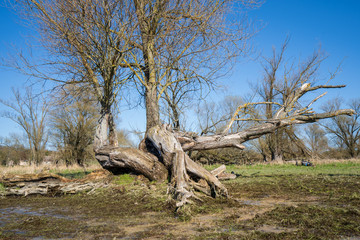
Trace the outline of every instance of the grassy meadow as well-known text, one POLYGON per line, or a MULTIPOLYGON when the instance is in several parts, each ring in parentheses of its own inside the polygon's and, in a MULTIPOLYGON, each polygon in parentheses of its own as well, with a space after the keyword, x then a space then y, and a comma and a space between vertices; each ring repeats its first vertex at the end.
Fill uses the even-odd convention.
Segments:
MULTIPOLYGON (((166 195, 167 185, 163 183, 150 182, 145 179, 127 174, 112 177, 110 187, 93 192, 53 197, 46 196, 0 197, 0 239, 169 239, 360 239, 360 161, 355 159, 343 161, 317 161, 314 167, 296 166, 292 164, 274 165, 227 166, 228 171, 232 171, 238 175, 237 179, 224 182, 230 193, 229 199, 203 197, 203 202, 196 202, 175 214, 175 203, 166 195)), ((80 177, 100 166, 95 165, 87 168, 60 168, 49 170, 67 177, 80 177)), ((205 166, 210 170, 217 166, 205 166)), ((42 171, 42 169, 32 169, 32 171, 42 171)))

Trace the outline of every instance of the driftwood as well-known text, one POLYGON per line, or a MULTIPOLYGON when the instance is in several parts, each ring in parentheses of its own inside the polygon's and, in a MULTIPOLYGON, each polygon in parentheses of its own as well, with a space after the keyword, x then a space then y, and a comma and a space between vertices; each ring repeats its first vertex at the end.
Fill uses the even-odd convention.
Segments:
POLYGON ((236 117, 247 108, 247 105, 239 107, 234 114, 229 123, 221 134, 206 136, 199 136, 185 132, 175 131, 168 125, 156 126, 148 130, 144 140, 140 144, 139 149, 124 148, 103 146, 95 146, 95 152, 96 158, 103 167, 113 172, 129 171, 144 175, 151 180, 165 181, 170 173, 169 191, 177 201, 177 207, 180 207, 194 199, 201 200, 195 191, 201 192, 214 197, 219 196, 228 197, 228 191, 218 179, 233 179, 237 175, 225 173, 225 167, 223 166, 211 172, 208 171, 194 161, 187 155, 186 151, 197 150, 204 150, 220 148, 234 147, 240 149, 245 149, 243 143, 252 139, 256 139, 265 134, 271 133, 280 128, 295 124, 300 124, 314 122, 320 119, 330 118, 342 115, 351 115, 355 112, 350 109, 340 110, 317 114, 309 107, 321 97, 326 94, 322 94, 305 107, 299 107, 298 101, 305 93, 324 88, 340 88, 345 86, 334 86, 326 85, 311 87, 310 84, 304 84, 289 95, 284 104, 264 102, 266 103, 253 103, 250 105, 263 104, 276 104, 280 106, 272 119, 262 120, 250 119, 254 121, 262 122, 252 127, 236 133, 232 134, 227 133, 233 122, 243 120, 236 117))
POLYGON ((4 185, 5 189, 1 194, 6 196, 13 195, 19 195, 24 196, 36 194, 44 195, 48 195, 71 194, 81 192, 87 192, 92 191, 98 188, 102 188, 107 186, 107 182, 103 180, 110 176, 110 173, 105 170, 98 170, 91 173, 84 178, 79 180, 74 180, 68 179, 58 175, 50 173, 29 174, 17 175, 5 175, 0 178, 0 182, 4 185))

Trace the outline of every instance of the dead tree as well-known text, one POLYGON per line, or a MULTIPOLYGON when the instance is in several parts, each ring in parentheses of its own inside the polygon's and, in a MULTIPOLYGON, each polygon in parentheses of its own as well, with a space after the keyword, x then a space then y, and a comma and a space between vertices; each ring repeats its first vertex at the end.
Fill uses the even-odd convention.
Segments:
POLYGON ((46 132, 47 124, 47 117, 50 108, 50 104, 43 96, 35 94, 32 88, 28 87, 25 91, 24 95, 22 96, 19 90, 12 89, 12 91, 15 98, 13 102, 7 101, 0 99, 0 103, 7 107, 10 111, 3 112, 1 116, 8 118, 13 121, 22 128, 26 135, 29 147, 31 151, 31 164, 40 164, 44 155, 44 152, 47 141, 48 140, 46 132))
POLYGON ((96 157, 103 167, 112 171, 132 171, 145 176, 152 180, 165 180, 171 174, 169 191, 177 201, 177 207, 180 207, 194 199, 200 199, 196 192, 201 192, 214 197, 219 196, 228 196, 228 192, 224 185, 212 174, 196 163, 187 155, 186 151, 197 150, 204 150, 220 148, 234 147, 240 149, 245 149, 243 143, 288 126, 315 122, 321 119, 330 118, 342 115, 353 115, 355 112, 351 109, 347 109, 332 111, 321 113, 316 113, 310 108, 312 104, 326 94, 321 94, 306 106, 301 108, 298 107, 298 100, 305 94, 319 89, 334 88, 340 88, 344 87, 343 85, 335 86, 327 85, 323 85, 311 87, 309 83, 305 83, 291 94, 283 104, 266 102, 260 103, 252 103, 239 106, 222 134, 203 136, 196 136, 185 132, 175 131, 168 125, 158 125, 149 129, 144 140, 140 145, 139 149, 108 147, 104 146, 99 148, 96 152, 96 157), (246 106, 258 104, 276 104, 281 105, 274 115, 273 119, 267 119, 262 123, 239 132, 227 135, 227 131, 235 121, 242 120, 237 118, 246 106))

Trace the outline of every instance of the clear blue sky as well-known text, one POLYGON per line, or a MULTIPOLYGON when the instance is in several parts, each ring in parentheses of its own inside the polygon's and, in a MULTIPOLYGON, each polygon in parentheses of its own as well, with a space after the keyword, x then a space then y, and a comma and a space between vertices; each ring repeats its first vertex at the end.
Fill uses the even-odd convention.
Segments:
MULTIPOLYGON (((360 0, 268 0, 259 9, 253 10, 249 13, 250 18, 262 22, 264 27, 252 40, 257 51, 269 56, 272 46, 280 47, 287 35, 291 37, 287 55, 291 56, 305 58, 321 45, 322 49, 330 56, 323 67, 323 74, 332 71, 344 59, 342 70, 333 83, 348 85, 345 89, 330 91, 329 97, 340 96, 346 100, 359 97, 360 85, 360 0)), ((210 95, 213 100, 221 98, 225 95, 244 95, 249 91, 248 82, 253 82, 261 79, 261 67, 258 62, 243 58, 235 67, 230 75, 223 79, 221 84, 227 86, 227 92, 221 92, 210 95)), ((28 40, 27 34, 32 31, 22 26, 16 14, 1 6, 0 11, 0 57, 4 58, 12 52, 7 48, 13 44, 18 48, 25 48, 24 42, 28 40)), ((0 95, 1 99, 10 99, 11 87, 21 87, 27 78, 13 72, 0 69, 0 76, 1 82, 0 95)), ((122 111, 120 128, 135 128, 145 130, 145 115, 142 109, 128 111, 122 111)), ((18 127, 6 119, 0 118, 0 136, 6 136, 11 132, 19 132, 18 127)), ((0 106, 0 111, 4 110, 4 106, 0 106)))

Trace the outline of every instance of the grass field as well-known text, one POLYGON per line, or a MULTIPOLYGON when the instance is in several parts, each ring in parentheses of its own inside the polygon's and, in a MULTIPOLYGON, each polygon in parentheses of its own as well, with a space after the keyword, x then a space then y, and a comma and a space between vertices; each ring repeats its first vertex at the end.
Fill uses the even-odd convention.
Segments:
MULTIPOLYGON (((360 239, 360 161, 352 161, 334 161, 323 164, 317 163, 315 167, 283 165, 228 166, 228 171, 234 171, 239 177, 234 180, 224 182, 231 195, 229 199, 213 199, 205 197, 202 203, 198 202, 186 208, 179 214, 174 213, 174 203, 166 195, 167 185, 144 181, 131 175, 114 176, 111 187, 98 190, 90 195, 85 193, 55 197, 42 196, 10 197, 0 199, 0 239, 66 239, 70 238, 81 239, 248 239, 360 239)), ((88 170, 79 169, 70 171, 57 171, 66 176, 79 177, 88 170)), ((210 170, 217 166, 205 166, 210 170)))

